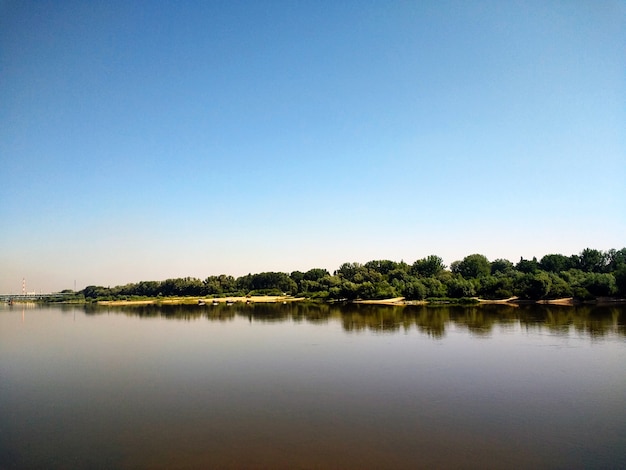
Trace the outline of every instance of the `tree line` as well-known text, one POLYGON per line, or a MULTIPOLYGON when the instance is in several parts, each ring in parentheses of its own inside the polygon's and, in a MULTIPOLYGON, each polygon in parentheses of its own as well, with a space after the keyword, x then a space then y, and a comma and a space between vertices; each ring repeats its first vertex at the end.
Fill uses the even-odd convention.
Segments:
POLYGON ((89 286, 77 293, 88 299, 123 299, 148 297, 195 296, 208 297, 263 295, 288 295, 323 300, 379 299, 404 297, 408 300, 455 299, 478 297, 485 299, 506 299, 511 297, 532 300, 572 297, 582 300, 589 300, 601 297, 626 297, 626 248, 604 251, 588 248, 575 255, 548 254, 539 260, 522 258, 516 263, 503 259, 488 260, 483 254, 471 254, 447 267, 439 256, 431 255, 409 264, 403 261, 375 260, 364 263, 350 262, 344 263, 332 273, 323 268, 314 268, 307 271, 279 272, 264 272, 237 277, 223 274, 202 279, 191 277, 168 279, 161 281, 144 281, 113 287, 89 286))

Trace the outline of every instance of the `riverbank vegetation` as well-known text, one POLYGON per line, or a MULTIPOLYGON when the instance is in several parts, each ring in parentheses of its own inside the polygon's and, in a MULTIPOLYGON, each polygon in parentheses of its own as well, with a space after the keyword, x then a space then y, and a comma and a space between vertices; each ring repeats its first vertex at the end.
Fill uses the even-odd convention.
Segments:
POLYGON ((161 281, 144 281, 114 287, 90 286, 74 294, 76 299, 82 298, 87 301, 156 299, 174 297, 195 297, 212 298, 286 295, 317 300, 346 300, 403 298, 410 301, 465 299, 477 298, 495 300, 515 297, 521 300, 545 300, 565 298, 587 301, 605 297, 626 297, 626 248, 603 251, 588 248, 575 255, 548 254, 540 259, 521 259, 516 263, 503 259, 489 260, 482 254, 471 254, 447 267, 439 256, 431 255, 409 264, 403 261, 375 260, 364 263, 346 262, 332 273, 323 268, 313 268, 305 272, 265 272, 237 277, 223 274, 202 279, 191 277, 168 279, 161 281))

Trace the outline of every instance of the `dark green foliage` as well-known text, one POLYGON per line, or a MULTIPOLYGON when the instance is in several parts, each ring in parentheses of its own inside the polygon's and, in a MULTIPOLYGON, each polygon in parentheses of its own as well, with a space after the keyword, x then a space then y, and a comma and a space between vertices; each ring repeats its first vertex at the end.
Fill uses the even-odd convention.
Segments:
POLYGON ((573 297, 573 291, 570 285, 561 277, 554 273, 547 273, 550 277, 551 285, 547 298, 553 299, 573 297))
POLYGON ((340 278, 348 281, 355 282, 363 282, 367 274, 367 270, 362 264, 354 262, 356 263, 343 263, 339 268, 334 274, 340 278))
POLYGON ((559 273, 570 269, 574 267, 571 257, 567 257, 563 255, 557 254, 548 254, 541 259, 539 263, 539 268, 545 271, 555 273, 559 273))
POLYGON ((82 292, 86 299, 94 299, 106 297, 110 295, 110 289, 99 286, 87 286, 82 292))
POLYGON ((249 276, 245 283, 251 288, 247 290, 264 291, 266 292, 270 290, 281 293, 294 294, 298 293, 298 287, 295 281, 289 277, 286 273, 278 272, 264 272, 247 276, 249 276))
MULTIPOLYGON (((378 282, 374 286, 373 296, 369 298, 378 299, 389 299, 394 298, 399 296, 399 294, 393 286, 386 281, 378 282)), ((367 298, 369 297, 365 297, 363 298, 367 298)))
POLYGON ((598 250, 587 248, 580 253, 580 255, 574 258, 575 262, 575 267, 585 272, 601 273, 604 272, 608 264, 608 258, 606 254, 598 250))
POLYGON ((411 279, 406 282, 403 289, 400 293, 408 300, 421 300, 425 299, 428 293, 427 287, 418 279, 411 279))
POLYGON ((514 290, 516 295, 523 299, 543 299, 547 297, 550 291, 552 284, 550 277, 547 272, 541 272, 537 273, 526 273, 517 280, 514 290))
POLYGON ((437 299, 464 298, 506 299, 515 296, 532 300, 571 297, 583 300, 591 300, 598 297, 626 296, 626 248, 606 252, 590 249, 569 257, 558 254, 545 255, 540 261, 523 259, 515 266, 508 260, 500 259, 490 262, 482 254, 473 254, 453 263, 448 271, 440 258, 434 255, 418 260, 410 266, 406 263, 387 260, 375 260, 362 264, 354 262, 342 264, 332 276, 325 268, 313 268, 305 272, 294 271, 290 274, 279 272, 266 272, 245 275, 237 278, 228 275, 210 276, 203 280, 191 277, 167 279, 163 281, 145 281, 113 287, 89 286, 75 295, 88 301, 183 296, 240 296, 249 294, 294 295, 308 298, 333 300, 382 299, 402 296, 409 300, 437 299))
POLYGON ((370 261, 365 263, 364 267, 369 271, 374 271, 382 275, 387 275, 391 271, 397 269, 398 263, 393 261, 387 260, 376 260, 374 261, 370 261))
POLYGON ((626 297, 626 263, 617 269, 614 274, 616 285, 617 294, 621 296, 626 297))
POLYGON ((513 296, 513 291, 514 277, 504 275, 498 271, 498 274, 489 276, 485 276, 480 279, 480 285, 478 289, 478 296, 485 299, 489 299, 493 300, 498 299, 507 299, 513 296))
POLYGON ((458 276, 451 279, 447 284, 447 295, 453 298, 472 297, 476 295, 476 288, 475 284, 471 281, 458 276))
POLYGON ((607 265, 607 272, 615 272, 626 266, 626 248, 624 248, 620 250, 610 249, 606 254, 608 264, 607 265))
POLYGON ((202 295, 215 295, 230 294, 237 291, 237 282, 234 277, 222 274, 218 276, 210 276, 206 278, 203 282, 204 286, 204 290, 202 295))
POLYGON ((504 259, 497 259, 491 262, 491 274, 498 274, 496 273, 506 274, 510 273, 514 268, 513 263, 508 260, 504 259))
POLYGON ((426 297, 447 297, 448 295, 446 286, 438 279, 434 278, 423 278, 422 282, 426 288, 426 297))
POLYGON ((303 276, 304 279, 310 281, 318 281, 324 277, 329 275, 329 273, 326 269, 320 268, 313 268, 306 272, 303 276))
POLYGON ((534 256, 532 260, 525 260, 524 258, 520 258, 520 260, 515 267, 517 271, 528 274, 531 273, 536 273, 539 269, 539 264, 534 256))
POLYGON ((485 256, 480 254, 473 254, 468 256, 467 256, 460 262, 454 266, 452 272, 460 274, 463 278, 468 279, 489 275, 491 271, 491 265, 485 256))
POLYGON ((612 273, 588 273, 583 282, 583 286, 593 297, 606 297, 611 296, 617 293, 617 288, 615 278, 612 273))
POLYGON ((358 298, 359 292, 359 285, 353 282, 344 279, 341 283, 337 292, 339 296, 338 298, 350 300, 354 300, 358 298))
POLYGON ((428 257, 418 260, 411 266, 410 271, 411 274, 420 276, 425 277, 432 277, 437 275, 447 268, 440 257, 433 255, 428 256, 428 257))
POLYGON ((413 277, 409 274, 407 270, 401 269, 395 269, 390 272, 387 276, 387 277, 390 282, 394 281, 398 281, 402 283, 406 283, 406 282, 413 277))
POLYGON ((341 283, 341 279, 340 278, 336 276, 332 276, 329 274, 320 279, 319 282, 321 286, 329 290, 333 288, 339 287, 341 283))
POLYGON ((162 296, 199 296, 204 294, 204 285, 202 281, 196 278, 187 277, 185 278, 168 279, 162 282, 159 291, 162 296))

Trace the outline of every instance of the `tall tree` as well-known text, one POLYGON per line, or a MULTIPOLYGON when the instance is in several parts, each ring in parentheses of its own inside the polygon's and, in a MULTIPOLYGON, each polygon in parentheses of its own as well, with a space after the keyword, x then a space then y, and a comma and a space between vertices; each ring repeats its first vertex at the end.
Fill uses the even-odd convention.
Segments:
POLYGON ((460 274, 463 278, 468 279, 489 275, 491 271, 491 264, 485 256, 481 254, 473 254, 467 256, 460 262, 454 266, 454 272, 460 274))
POLYGON ((430 277, 435 276, 445 269, 446 267, 442 259, 438 256, 434 255, 430 255, 426 257, 418 260, 413 263, 410 270, 411 274, 417 275, 425 277, 430 277))
POLYGON ((574 259, 577 261, 577 268, 583 271, 588 272, 600 273, 604 272, 608 260, 606 255, 602 251, 594 249, 586 248, 574 259))
POLYGON ((529 273, 536 273, 539 269, 539 264, 535 256, 532 260, 527 260, 522 257, 521 256, 520 260, 515 267, 517 271, 528 274, 529 273))
POLYGON ((613 272, 619 270, 622 266, 626 266, 626 248, 622 248, 621 250, 611 249, 606 253, 607 259, 607 267, 609 272, 613 272))
POLYGON ((508 260, 504 259, 497 259, 491 262, 491 274, 501 273, 502 274, 506 274, 510 272, 514 267, 513 263, 508 260))
POLYGON ((543 270, 548 272, 559 273, 565 271, 574 267, 571 258, 560 254, 549 254, 542 257, 539 263, 539 268, 543 270))
POLYGON ((351 282, 363 282, 367 277, 367 269, 361 264, 356 262, 350 263, 347 262, 342 264, 336 272, 335 270, 335 275, 341 278, 351 282))
POLYGON ((365 263, 364 267, 369 270, 377 272, 385 276, 390 272, 398 267, 398 263, 390 260, 373 260, 365 263))
POLYGON ((324 277, 329 275, 329 273, 326 269, 320 268, 313 268, 304 273, 303 277, 305 280, 314 281, 318 281, 324 277))

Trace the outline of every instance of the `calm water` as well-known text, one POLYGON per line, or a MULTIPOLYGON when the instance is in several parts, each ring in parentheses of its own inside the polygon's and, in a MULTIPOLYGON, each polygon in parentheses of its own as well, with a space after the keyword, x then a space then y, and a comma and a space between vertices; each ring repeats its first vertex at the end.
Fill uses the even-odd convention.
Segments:
POLYGON ((626 308, 604 308, 534 307, 413 308, 283 305, 125 308, 43 307, 0 306, 0 469, 350 468, 626 468, 626 308))

